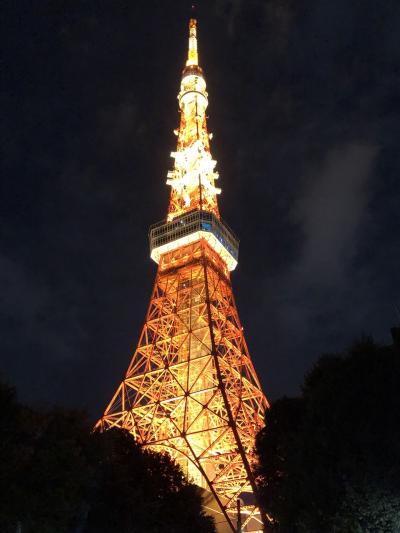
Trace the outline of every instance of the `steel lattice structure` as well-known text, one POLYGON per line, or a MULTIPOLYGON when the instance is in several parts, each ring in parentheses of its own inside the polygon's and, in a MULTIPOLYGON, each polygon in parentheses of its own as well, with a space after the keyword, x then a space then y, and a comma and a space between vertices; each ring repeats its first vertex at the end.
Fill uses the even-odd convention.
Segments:
MULTIPOLYGON (((150 229, 151 256, 158 264, 158 270, 145 321, 137 347, 125 376, 97 426, 102 429, 116 427, 127 428, 140 443, 158 451, 167 451, 181 466, 190 479, 213 494, 227 523, 236 532, 236 499, 254 491, 254 480, 251 472, 252 454, 255 435, 262 426, 267 403, 249 355, 232 290, 229 273, 237 264, 238 240, 220 217, 217 201, 218 190, 214 183, 218 176, 214 171, 215 163, 211 158, 205 112, 208 102, 203 72, 198 65, 197 50, 196 21, 191 19, 189 26, 189 53, 182 77, 181 90, 178 96, 181 114, 177 151, 171 154, 175 161, 174 170, 168 173, 168 183, 172 188, 167 219, 150 229)), ((256 503, 243 506, 243 531, 261 531, 262 525, 256 503)))

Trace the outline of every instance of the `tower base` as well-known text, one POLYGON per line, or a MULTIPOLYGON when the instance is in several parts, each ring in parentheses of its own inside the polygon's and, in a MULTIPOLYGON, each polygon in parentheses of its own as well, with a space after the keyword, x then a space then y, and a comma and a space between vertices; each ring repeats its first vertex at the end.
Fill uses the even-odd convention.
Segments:
MULTIPOLYGON (((238 531, 237 527, 237 511, 227 512, 231 520, 231 524, 229 524, 220 507, 218 502, 211 492, 205 489, 201 489, 203 500, 203 506, 207 515, 214 518, 217 533, 235 533, 238 531)), ((264 531, 260 513, 253 511, 254 507, 254 496, 250 493, 245 493, 241 499, 241 519, 242 527, 240 531, 243 533, 263 533, 264 531)))

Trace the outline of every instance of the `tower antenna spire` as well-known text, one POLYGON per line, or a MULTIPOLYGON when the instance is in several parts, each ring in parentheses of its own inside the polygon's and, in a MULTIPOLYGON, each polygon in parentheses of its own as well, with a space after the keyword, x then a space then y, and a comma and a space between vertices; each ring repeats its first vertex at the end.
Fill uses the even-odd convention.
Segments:
MULTIPOLYGON (((198 66, 198 60, 197 37, 197 20, 194 18, 190 18, 189 23, 189 39, 188 54, 188 58, 186 62, 186 66, 191 66, 195 65, 198 66)), ((194 6, 191 7, 194 8, 194 6)))

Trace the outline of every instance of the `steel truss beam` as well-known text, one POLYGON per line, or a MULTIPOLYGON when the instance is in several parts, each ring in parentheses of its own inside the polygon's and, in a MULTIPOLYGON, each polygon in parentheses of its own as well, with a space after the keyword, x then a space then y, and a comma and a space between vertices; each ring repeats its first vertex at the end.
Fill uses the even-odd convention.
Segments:
MULTIPOLYGON (((113 427, 127 428, 139 443, 156 451, 167 451, 181 466, 190 480, 212 492, 229 524, 235 531, 236 501, 241 494, 254 492, 255 486, 252 471, 254 437, 262 426, 267 403, 250 358, 236 306, 226 265, 204 239, 166 254, 161 259, 143 329, 137 347, 125 376, 97 426, 103 430, 113 427)), ((245 508, 247 518, 243 521, 243 527, 259 513, 255 504, 245 508)))

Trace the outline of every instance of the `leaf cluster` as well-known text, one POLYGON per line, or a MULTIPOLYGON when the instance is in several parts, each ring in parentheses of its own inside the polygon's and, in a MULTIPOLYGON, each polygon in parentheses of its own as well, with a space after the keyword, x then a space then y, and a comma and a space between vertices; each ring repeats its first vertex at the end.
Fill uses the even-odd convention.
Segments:
POLYGON ((257 443, 259 485, 265 510, 275 518, 277 529, 283 532, 394 532, 400 530, 400 355, 393 346, 379 346, 369 339, 362 339, 344 354, 322 356, 305 379, 301 396, 297 398, 282 398, 274 403, 266 416, 266 427, 258 434, 257 443))
POLYGON ((197 487, 187 481, 179 467, 167 456, 142 449, 128 432, 116 428, 103 433, 92 432, 90 423, 84 413, 70 410, 55 409, 44 413, 35 412, 19 404, 14 389, 0 382, 0 532, 13 533, 18 530, 24 533, 98 533, 133 533, 145 531, 149 533, 183 533, 191 530, 201 533, 211 533, 215 531, 212 519, 204 515, 201 496, 197 487))

